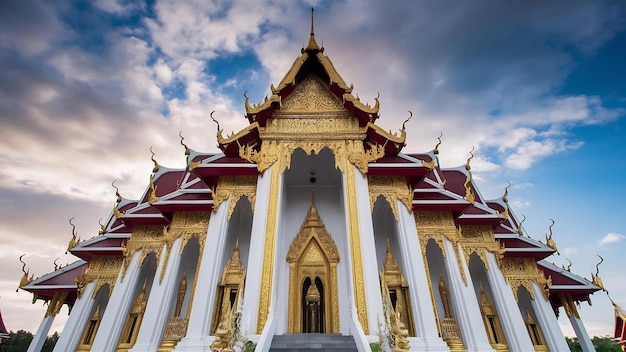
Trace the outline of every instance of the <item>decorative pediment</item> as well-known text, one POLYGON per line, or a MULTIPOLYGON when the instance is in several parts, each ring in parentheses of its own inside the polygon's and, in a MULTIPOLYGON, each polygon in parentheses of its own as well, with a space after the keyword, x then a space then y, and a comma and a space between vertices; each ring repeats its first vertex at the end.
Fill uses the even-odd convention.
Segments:
MULTIPOLYGON (((338 263, 340 258, 335 242, 325 228, 325 226, 321 220, 314 202, 312 202, 306 217, 298 233, 290 246, 286 259, 289 263, 293 263, 297 261, 313 239, 316 240, 324 254, 331 263, 338 263)), ((306 254, 313 254, 314 250, 311 251, 306 254)))
POLYGON ((322 81, 319 77, 312 74, 295 87, 294 91, 285 99, 281 106, 280 113, 299 113, 322 112, 329 112, 348 111, 344 107, 341 100, 334 95, 322 81))

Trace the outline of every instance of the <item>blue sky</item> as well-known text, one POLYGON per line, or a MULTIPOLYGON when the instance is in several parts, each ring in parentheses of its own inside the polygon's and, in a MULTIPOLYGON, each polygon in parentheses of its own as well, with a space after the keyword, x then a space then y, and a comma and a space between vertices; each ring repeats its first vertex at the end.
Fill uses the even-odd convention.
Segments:
MULTIPOLYGON (((55 257, 64 263, 74 259, 63 254, 72 232, 67 220, 73 216, 80 236, 87 238, 97 234, 98 219, 107 216, 115 199, 110 183, 115 179, 124 197, 138 198, 146 186, 151 168, 149 147, 153 146, 160 165, 182 168, 185 159, 177 134, 181 129, 190 148, 200 151, 216 151, 215 126, 207 115, 213 110, 226 134, 245 127, 243 94, 246 90, 252 102, 260 102, 281 79, 308 40, 310 7, 316 7, 316 37, 348 84, 353 83, 362 101, 371 102, 380 93, 382 127, 397 131, 411 109, 415 116, 407 125, 407 153, 432 150, 440 131, 444 133, 440 159, 444 167, 462 166, 473 146, 477 149, 471 166, 485 198, 501 197, 508 179, 514 185, 509 192, 516 215, 526 215, 525 229, 530 236, 541 240, 554 218, 554 236, 563 254, 549 259, 559 265, 573 261, 573 271, 588 277, 602 254, 601 274, 615 301, 626 306, 626 293, 621 258, 625 249, 625 206, 626 96, 626 5, 618 1, 489 2, 394 1, 392 5, 376 1, 218 1, 54 1, 9 0, 0 2, 0 238, 0 290, 0 304, 7 328, 35 330, 45 310, 38 304, 31 306, 29 294, 14 292, 21 273, 18 258, 23 252, 31 271, 40 276, 52 270, 55 257)), ((591 336, 612 333, 612 308, 603 292, 593 296, 593 307, 582 304, 582 313, 591 336)), ((565 332, 571 334, 568 321, 560 319, 565 332)), ((54 327, 60 329, 65 317, 59 317, 54 327)))

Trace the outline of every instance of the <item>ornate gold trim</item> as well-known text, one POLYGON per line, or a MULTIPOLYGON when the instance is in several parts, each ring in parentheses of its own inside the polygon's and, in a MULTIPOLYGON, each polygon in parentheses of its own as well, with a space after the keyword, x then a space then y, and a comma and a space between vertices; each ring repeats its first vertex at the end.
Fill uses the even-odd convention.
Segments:
POLYGON ((86 270, 78 281, 77 284, 79 288, 79 297, 82 296, 85 285, 91 282, 95 282, 94 290, 91 298, 95 298, 101 287, 106 284, 109 284, 109 296, 110 296, 116 283, 117 278, 120 273, 124 259, 124 257, 116 256, 99 256, 90 260, 86 270))
POLYGON ((362 259, 360 231, 359 230, 359 220, 357 212, 357 199, 354 168, 346 165, 345 173, 348 207, 346 211, 349 222, 349 240, 352 256, 353 278, 354 293, 357 315, 361 324, 365 335, 369 334, 367 307, 366 303, 364 277, 362 259))
POLYGON ((376 176, 368 175, 368 184, 371 210, 373 213, 375 201, 382 195, 392 209, 392 212, 396 221, 399 221, 398 211, 395 199, 400 200, 405 206, 410 213, 412 213, 412 208, 413 192, 407 184, 404 176, 376 176))
POLYGON ((247 197, 251 205, 253 211, 254 211, 257 183, 257 176, 221 176, 217 186, 213 191, 214 212, 216 212, 220 205, 227 199, 231 199, 227 215, 227 219, 230 220, 236 206, 239 201, 243 196, 247 197))
POLYGON ((326 333, 339 333, 339 319, 337 273, 337 264, 340 259, 338 250, 332 237, 327 231, 319 215, 314 201, 310 207, 298 233, 290 245, 286 258, 290 268, 289 294, 288 333, 296 333, 303 332, 300 328, 301 317, 302 285, 307 276, 312 280, 312 287, 316 287, 314 279, 318 278, 322 281, 326 298, 325 315, 325 321, 326 333))
POLYGON ((548 288, 551 284, 551 279, 546 279, 543 274, 543 273, 537 266, 534 258, 516 257, 505 257, 502 261, 501 270, 507 282, 511 287, 516 300, 519 301, 518 294, 519 287, 522 286, 527 290, 532 300, 534 300, 535 296, 532 287, 533 282, 539 286, 544 288, 543 295, 547 301, 549 292, 548 288))

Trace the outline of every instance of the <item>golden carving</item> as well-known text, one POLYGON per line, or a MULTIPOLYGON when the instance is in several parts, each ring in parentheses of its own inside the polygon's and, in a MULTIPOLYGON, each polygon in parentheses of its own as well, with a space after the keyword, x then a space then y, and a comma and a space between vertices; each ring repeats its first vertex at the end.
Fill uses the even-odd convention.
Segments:
POLYGON ((227 199, 231 200, 227 214, 227 218, 229 221, 236 206, 239 201, 243 196, 247 197, 251 205, 253 212, 255 203, 257 176, 222 176, 219 180, 217 187, 213 192, 214 212, 216 212, 222 202, 227 199))
POLYGON ((550 219, 552 223, 551 224, 549 227, 549 237, 546 233, 545 240, 546 238, 546 245, 551 249, 555 251, 557 255, 560 255, 556 243, 553 238, 552 227, 554 226, 555 222, 553 219, 550 219))
POLYGON ((516 257, 505 257, 502 261, 501 270, 507 282, 511 287, 516 300, 518 300, 518 288, 521 286, 525 287, 533 301, 535 298, 532 288, 532 284, 533 282, 544 288, 543 294, 545 299, 548 299, 548 291, 547 287, 551 284, 551 280, 545 278, 542 271, 538 269, 534 258, 516 257))
POLYGON ((402 352, 409 351, 410 347, 408 339, 409 333, 399 312, 394 309, 389 288, 385 280, 385 274, 381 272, 380 274, 381 278, 381 287, 383 302, 383 306, 385 318, 385 323, 387 328, 391 334, 391 347, 393 352, 402 352))
POLYGON ((568 318, 569 318, 573 316, 577 318, 580 318, 576 305, 571 295, 572 294, 559 294, 559 297, 568 318))
POLYGON ((599 267, 601 263, 602 265, 603 259, 600 255, 597 256, 600 258, 600 262, 596 265, 596 272, 594 275, 593 273, 591 274, 592 278, 592 283, 604 291, 607 292, 607 291, 603 284, 602 280, 599 275, 599 267))
POLYGON ((290 267, 288 333, 306 332, 301 330, 302 312, 302 285, 308 277, 311 281, 311 286, 317 289, 315 281, 317 277, 321 281, 327 301, 324 307, 324 326, 327 333, 339 333, 337 265, 340 259, 338 250, 331 236, 327 231, 319 215, 313 200, 298 233, 292 242, 286 257, 290 267))
POLYGON ((334 94, 332 94, 326 84, 322 82, 320 78, 312 74, 298 84, 294 90, 282 103, 280 111, 291 112, 308 112, 345 111, 343 104, 334 94))
POLYGON ((231 304, 235 303, 231 300, 231 296, 239 294, 238 290, 241 288, 245 280, 245 273, 240 258, 240 253, 237 240, 233 251, 223 270, 217 293, 215 312, 212 331, 219 333, 220 325, 229 324, 229 319, 232 319, 232 310, 231 304), (223 314, 231 314, 231 316, 226 316, 223 314))
POLYGON ((138 262, 138 266, 141 266, 146 257, 152 252, 154 252, 158 262, 165 243, 163 234, 164 230, 164 226, 154 225, 147 226, 138 226, 134 227, 130 238, 126 243, 122 245, 122 251, 125 257, 123 272, 127 269, 133 255, 137 251, 141 251, 141 256, 138 262))
POLYGON ((385 199, 391 208, 396 221, 400 221, 396 204, 396 199, 401 201, 406 207, 409 212, 412 212, 412 208, 413 192, 407 184, 404 176, 374 176, 370 175, 368 178, 368 184, 370 200, 370 205, 372 212, 374 209, 374 205, 379 196, 382 195, 385 199))
POLYGON ((540 327, 535 321, 531 313, 526 309, 525 320, 526 326, 530 337, 533 344, 534 350, 538 352, 549 351, 548 347, 546 346, 544 337, 540 327))
POLYGON ((26 263, 21 259, 26 255, 24 254, 19 257, 19 259, 22 264, 22 270, 23 274, 20 280, 18 288, 16 291, 17 293, 19 290, 19 288, 21 288, 33 281, 34 277, 35 276, 31 274, 29 278, 29 270, 26 270, 26 263))
POLYGON ((79 242, 80 244, 80 238, 78 238, 76 232, 76 228, 72 221, 75 218, 71 217, 73 218, 70 218, 69 222, 72 227, 72 237, 69 242, 65 254, 66 254, 74 248, 79 242))
POLYGON ((461 245, 465 258, 466 263, 469 265, 469 261, 471 253, 476 253, 480 258, 488 271, 489 265, 486 256, 486 252, 490 252, 494 254, 499 264, 504 254, 504 251, 499 242, 495 240, 492 227, 483 225, 463 225, 461 228, 461 245))
POLYGON ((273 165, 278 159, 277 155, 277 146, 275 141, 263 141, 261 145, 260 151, 256 151, 255 146, 239 146, 239 156, 243 159, 249 161, 247 162, 256 163, 258 168, 259 172, 263 173, 266 169, 273 165))
POLYGON ((393 304, 392 306, 395 313, 402 324, 407 330, 409 336, 415 336, 412 312, 410 301, 410 296, 409 288, 403 276, 402 271, 392 253, 389 241, 387 241, 387 246, 384 265, 381 275, 382 279, 380 279, 385 281, 387 293, 393 292, 395 297, 395 307, 393 304))
POLYGON ((444 245, 444 238, 448 239, 452 243, 455 250, 455 254, 461 275, 463 280, 467 285, 467 279, 464 267, 462 263, 462 257, 458 245, 461 239, 461 234, 454 221, 454 218, 451 212, 442 212, 429 211, 425 212, 416 212, 414 216, 419 239, 420 240, 423 257, 426 258, 426 248, 428 241, 432 239, 438 246, 442 252, 444 259, 448 255, 444 245))
POLYGON ((65 292, 57 291, 59 292, 55 292, 52 299, 48 301, 48 306, 47 310, 45 314, 45 317, 53 316, 54 317, 55 316, 59 313, 69 294, 69 292, 65 292))
POLYGON ((458 323, 454 317, 452 317, 448 289, 443 277, 440 276, 439 285, 439 290, 444 310, 444 318, 441 323, 442 337, 449 347, 451 352, 464 352, 465 350, 462 340, 461 332, 458 323))
POLYGON ((114 256, 98 256, 89 261, 88 267, 77 283, 79 287, 79 295, 81 295, 86 284, 95 281, 95 287, 92 296, 94 299, 101 287, 107 283, 109 286, 109 296, 112 292, 123 264, 124 257, 114 256))
POLYGON ((169 258, 171 254, 171 249, 174 241, 182 236, 182 241, 178 255, 182 255, 184 249, 186 245, 191 238, 196 237, 199 241, 201 251, 203 247, 206 237, 207 230, 211 212, 176 212, 173 216, 172 222, 163 228, 163 237, 157 240, 168 246, 165 255, 165 259, 163 263, 159 283, 163 280, 169 258))

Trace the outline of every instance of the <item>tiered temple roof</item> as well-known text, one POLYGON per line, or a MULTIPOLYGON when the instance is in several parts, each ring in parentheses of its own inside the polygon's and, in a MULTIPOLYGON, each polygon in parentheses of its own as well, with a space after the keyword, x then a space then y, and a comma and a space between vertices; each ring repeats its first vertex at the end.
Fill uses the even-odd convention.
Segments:
POLYGON ((524 234, 521 222, 514 214, 508 202, 506 192, 502 197, 492 200, 484 199, 473 179, 469 159, 465 165, 452 168, 442 168, 438 161, 438 148, 424 153, 402 154, 406 138, 404 123, 398 135, 386 131, 374 123, 379 117, 379 102, 377 97, 374 105, 365 104, 352 94, 353 87, 347 85, 337 72, 322 48, 317 45, 312 28, 309 42, 277 87, 271 86, 271 96, 259 104, 250 105, 247 97, 245 102, 246 118, 250 124, 238 132, 224 138, 218 124, 217 141, 222 153, 204 153, 191 150, 181 140, 187 159, 187 167, 183 169, 171 169, 155 164, 149 183, 140 199, 128 200, 118 195, 113 211, 97 236, 85 241, 71 244, 69 251, 81 259, 20 287, 34 294, 36 299, 50 300, 58 290, 70 292, 70 296, 66 301, 71 305, 75 299, 80 277, 95 256, 123 256, 124 246, 136 225, 166 225, 170 223, 174 212, 187 211, 211 211, 214 206, 214 192, 220 178, 227 176, 257 175, 263 172, 256 164, 242 157, 242 148, 250 148, 257 152, 262 148, 263 132, 271 116, 280 113, 283 105, 296 90, 297 84, 312 76, 327 87, 339 104, 358 120, 358 126, 364 135, 363 146, 366 151, 376 147, 379 152, 378 158, 368 164, 367 174, 374 176, 403 176, 412 192, 411 206, 413 211, 447 211, 453 213, 456 225, 484 225, 493 228, 496 242, 504 249, 504 256, 533 258, 546 278, 551 278, 550 299, 555 309, 562 305, 557 295, 568 292, 577 301, 587 301, 590 294, 601 289, 590 282, 543 260, 557 251, 553 241, 545 244, 524 234))

